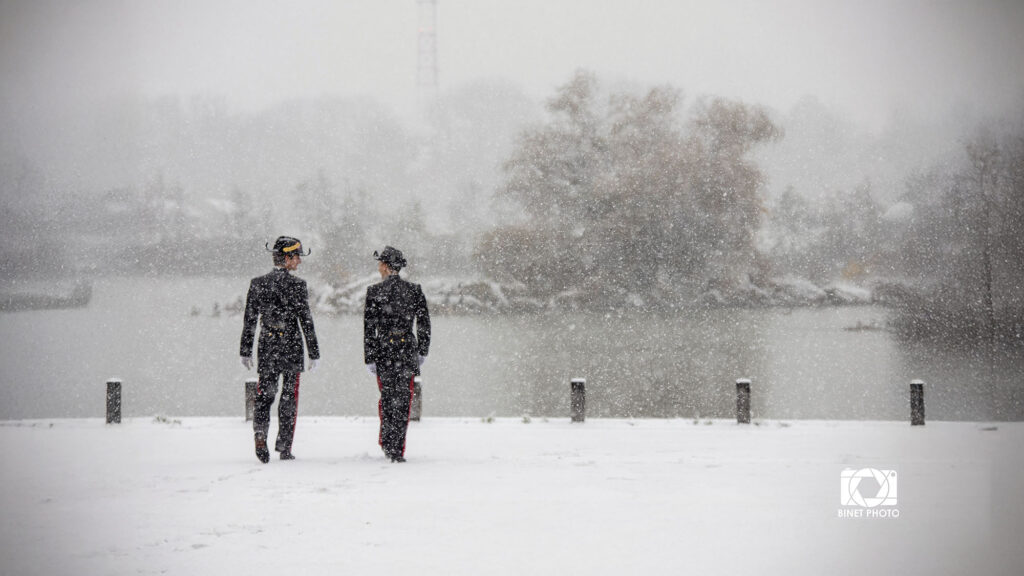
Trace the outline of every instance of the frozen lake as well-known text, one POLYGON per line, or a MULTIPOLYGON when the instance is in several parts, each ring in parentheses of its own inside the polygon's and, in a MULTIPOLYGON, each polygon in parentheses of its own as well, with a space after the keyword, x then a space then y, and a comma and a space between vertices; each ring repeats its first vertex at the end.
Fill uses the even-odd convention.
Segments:
MULTIPOLYGON (((991 362, 977 351, 901 342, 885 329, 848 329, 857 326, 885 326, 889 310, 877 307, 693 311, 665 317, 646 314, 557 314, 516 317, 435 317, 431 356, 424 370, 424 416, 568 416, 569 382, 572 377, 587 378, 588 416, 726 418, 734 415, 736 378, 753 379, 753 418, 907 420, 909 412, 909 381, 925 380, 927 419, 950 420, 1024 420, 1024 352, 1006 352, 991 362)), ((243 414, 243 380, 249 376, 237 361, 241 317, 211 314, 213 303, 230 301, 247 290, 248 278, 108 278, 95 282, 92 303, 85 309, 0 313, 0 419, 103 416, 105 381, 113 376, 124 380, 124 416, 222 416, 243 414)), ((323 360, 320 370, 302 377, 300 412, 306 415, 376 415, 377 390, 362 364, 362 318, 315 315, 323 360)))

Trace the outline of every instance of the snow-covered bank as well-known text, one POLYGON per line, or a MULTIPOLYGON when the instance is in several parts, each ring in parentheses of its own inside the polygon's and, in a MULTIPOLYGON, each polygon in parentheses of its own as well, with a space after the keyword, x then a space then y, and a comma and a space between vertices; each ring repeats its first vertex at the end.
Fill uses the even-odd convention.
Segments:
MULTIPOLYGON (((444 314, 523 313, 559 310, 581 310, 599 308, 606 311, 609 307, 624 310, 679 306, 787 307, 864 305, 889 302, 894 291, 905 290, 900 284, 881 282, 868 286, 837 280, 821 286, 803 278, 789 277, 774 278, 765 286, 757 286, 748 282, 725 291, 712 288, 691 298, 664 297, 660 303, 634 294, 622 294, 608 301, 577 287, 546 297, 537 296, 521 283, 503 283, 483 278, 415 278, 411 280, 421 284, 433 312, 444 314)), ((329 315, 362 313, 367 286, 379 281, 379 276, 372 275, 338 286, 319 281, 310 281, 310 301, 314 312, 329 315)), ((215 308, 236 315, 243 312, 246 294, 238 294, 231 301, 214 303, 215 308)), ((199 308, 194 308, 194 314, 200 314, 199 308)))
POLYGON ((590 420, 581 425, 562 420, 426 419, 411 426, 406 465, 387 464, 376 447, 375 418, 301 418, 295 448, 299 460, 260 465, 253 456, 250 428, 238 418, 133 419, 114 427, 95 419, 0 422, 2 502, 0 565, 4 574, 644 574, 1024 574, 1024 552, 1018 544, 1024 529, 1024 493, 1020 488, 1024 466, 1024 424, 931 423, 917 429, 900 422, 765 422, 748 427, 721 420, 590 420), (840 518, 840 490, 843 469, 892 469, 898 476, 898 518, 840 518))

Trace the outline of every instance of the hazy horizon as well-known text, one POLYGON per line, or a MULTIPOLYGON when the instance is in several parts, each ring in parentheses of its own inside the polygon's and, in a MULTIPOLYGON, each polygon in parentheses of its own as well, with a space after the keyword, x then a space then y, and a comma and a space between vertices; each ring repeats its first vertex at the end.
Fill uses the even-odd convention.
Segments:
MULTIPOLYGON (((786 110, 809 95, 842 112, 857 124, 876 130, 895 115, 911 112, 929 121, 968 106, 986 112, 1020 105, 1024 91, 1024 3, 1003 1, 967 2, 910 1, 853 3, 794 0, 779 2, 560 1, 437 0, 439 90, 445 92, 485 79, 511 83, 535 98, 545 98, 577 68, 589 69, 611 82, 678 85, 688 96, 715 94, 786 110)), ((0 3, 0 76, 6 113, 45 119, 88 102, 126 95, 222 98, 232 110, 251 113, 291 99, 330 96, 372 98, 407 116, 416 110, 417 8, 415 0, 337 3, 318 0, 294 3, 224 1, 160 3, 117 0, 5 2, 0 3)))
POLYGON ((0 168, 4 198, 40 197, 59 204, 65 195, 144 187, 161 178, 192 196, 226 199, 236 187, 263 197, 291 190, 323 169, 335 185, 368 189, 380 205, 424 200, 435 221, 444 220, 443 207, 476 189, 486 198, 500 183, 500 168, 519 129, 539 117, 544 102, 579 69, 592 70, 609 93, 668 84, 679 89, 688 104, 703 96, 721 96, 769 108, 788 136, 759 152, 771 193, 791 187, 807 195, 840 191, 869 180, 885 202, 899 196, 906 174, 944 161, 959 148, 965 129, 1024 108, 1024 3, 991 0, 978 3, 912 1, 859 3, 803 1, 670 2, 437 0, 438 101, 445 106, 446 135, 433 141, 423 133, 422 99, 417 92, 417 1, 339 2, 320 0, 283 4, 262 0, 176 3, 97 0, 78 2, 0 0, 0 168), (219 117, 206 125, 205 106, 219 117))

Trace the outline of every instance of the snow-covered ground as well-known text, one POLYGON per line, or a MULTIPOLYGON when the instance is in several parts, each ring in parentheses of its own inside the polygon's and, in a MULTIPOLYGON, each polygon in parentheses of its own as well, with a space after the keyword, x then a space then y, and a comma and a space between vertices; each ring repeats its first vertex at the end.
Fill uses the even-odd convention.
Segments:
MULTIPOLYGON (((933 422, 914 429, 904 422, 763 422, 750 426, 722 420, 590 420, 580 425, 557 419, 428 419, 411 425, 406 464, 387 463, 377 448, 374 418, 309 417, 300 419, 293 462, 257 463, 248 425, 234 418, 135 419, 109 426, 95 419, 0 422, 2 506, 0 572, 6 575, 103 574, 828 574, 1024 574, 1024 425, 933 422), (898 476, 897 505, 866 509, 839 505, 843 469, 894 470, 898 476), (884 509, 890 517, 840 518, 841 511, 866 514, 884 509)), ((872 497, 877 488, 864 482, 863 496, 872 497)))

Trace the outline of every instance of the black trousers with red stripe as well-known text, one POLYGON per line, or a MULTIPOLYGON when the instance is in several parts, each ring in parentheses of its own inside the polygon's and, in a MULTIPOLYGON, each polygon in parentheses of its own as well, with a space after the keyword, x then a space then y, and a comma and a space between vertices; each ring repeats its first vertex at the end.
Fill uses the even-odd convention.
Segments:
POLYGON ((282 391, 278 407, 278 433, 274 449, 279 452, 291 452, 297 418, 297 408, 299 395, 300 373, 282 372, 259 372, 257 392, 255 400, 253 424, 254 432, 267 438, 270 422, 270 411, 278 390, 278 380, 282 380, 282 391))
POLYGON ((385 454, 391 458, 404 456, 406 437, 409 421, 413 388, 413 376, 404 370, 397 374, 378 373, 378 386, 380 390, 379 412, 380 420, 379 442, 385 454))

